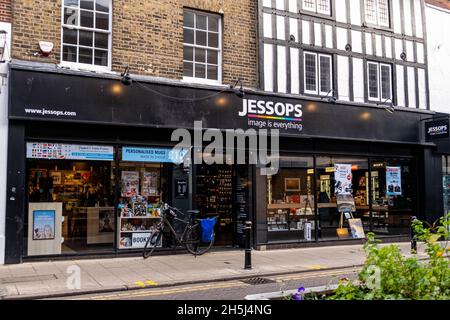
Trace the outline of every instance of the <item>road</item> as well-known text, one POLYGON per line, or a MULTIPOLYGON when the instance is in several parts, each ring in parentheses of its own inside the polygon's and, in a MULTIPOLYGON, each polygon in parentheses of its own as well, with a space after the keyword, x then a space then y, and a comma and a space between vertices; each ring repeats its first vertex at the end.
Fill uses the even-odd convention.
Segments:
POLYGON ((187 285, 134 290, 106 293, 67 297, 63 298, 69 300, 243 300, 247 295, 285 290, 295 289, 302 286, 309 287, 324 286, 337 283, 341 278, 356 279, 358 268, 344 268, 346 269, 324 270, 318 270, 286 275, 277 275, 263 278, 266 283, 252 284, 244 282, 247 279, 227 281, 203 283, 187 285))

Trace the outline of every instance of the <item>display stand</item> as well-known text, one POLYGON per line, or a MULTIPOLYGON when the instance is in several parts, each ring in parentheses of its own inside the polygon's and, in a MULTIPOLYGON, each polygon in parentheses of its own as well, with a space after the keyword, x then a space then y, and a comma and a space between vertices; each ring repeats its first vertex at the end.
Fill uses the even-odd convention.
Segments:
POLYGON ((57 255, 61 254, 63 240, 62 235, 62 224, 63 220, 62 211, 62 203, 43 202, 41 203, 29 203, 28 222, 28 242, 27 252, 28 256, 49 255, 57 255))

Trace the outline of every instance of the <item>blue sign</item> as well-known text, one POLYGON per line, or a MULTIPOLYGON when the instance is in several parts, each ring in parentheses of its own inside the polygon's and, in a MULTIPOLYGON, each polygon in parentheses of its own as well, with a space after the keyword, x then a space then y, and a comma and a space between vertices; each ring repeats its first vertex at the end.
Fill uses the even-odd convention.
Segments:
POLYGON ((130 147, 122 147, 122 161, 145 162, 173 163, 182 163, 184 157, 187 153, 187 149, 180 149, 172 148, 174 149, 164 148, 152 148, 130 147))

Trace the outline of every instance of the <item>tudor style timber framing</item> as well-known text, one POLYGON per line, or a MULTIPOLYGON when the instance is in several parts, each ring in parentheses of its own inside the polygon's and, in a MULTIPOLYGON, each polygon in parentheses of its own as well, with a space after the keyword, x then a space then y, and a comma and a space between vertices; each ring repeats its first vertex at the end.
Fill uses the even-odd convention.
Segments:
POLYGON ((369 104, 374 104, 368 97, 367 63, 371 61, 391 65, 391 74, 392 102, 396 106, 430 110, 429 97, 426 42, 425 9, 424 0, 389 0, 389 27, 375 26, 365 22, 364 0, 330 0, 330 15, 319 14, 301 9, 303 0, 258 0, 259 67, 260 88, 266 91, 304 96, 309 96, 305 93, 304 74, 304 50, 332 55, 332 85, 338 99, 343 102, 369 104), (406 58, 402 59, 401 54, 406 53, 406 58))

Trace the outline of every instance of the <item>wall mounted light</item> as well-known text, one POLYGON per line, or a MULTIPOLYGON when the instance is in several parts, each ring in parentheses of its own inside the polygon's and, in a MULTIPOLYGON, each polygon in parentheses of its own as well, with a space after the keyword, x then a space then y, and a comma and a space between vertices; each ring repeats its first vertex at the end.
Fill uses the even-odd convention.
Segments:
POLYGON ((383 105, 385 110, 391 114, 393 114, 395 112, 395 108, 391 99, 389 97, 388 99, 386 99, 382 102, 376 104, 379 105, 383 105))
POLYGON ((406 61, 407 60, 407 56, 405 52, 403 52, 400 54, 400 58, 404 61, 406 61))
POLYGON ((327 94, 323 97, 321 98, 322 100, 326 99, 329 103, 336 103, 337 99, 336 92, 332 89, 330 89, 327 94))
POLYGON ((121 74, 121 80, 120 80, 123 85, 127 86, 131 85, 133 81, 130 76, 129 73, 129 66, 127 65, 124 72, 122 73, 121 74))
POLYGON ((234 90, 233 91, 238 97, 243 98, 245 95, 245 93, 243 89, 242 79, 239 78, 234 84, 235 85, 230 85, 230 89, 234 90), (237 83, 240 83, 240 87, 238 88, 235 87, 239 84, 237 83))
POLYGON ((349 52, 352 50, 352 46, 350 44, 346 44, 345 49, 348 53, 349 52))

